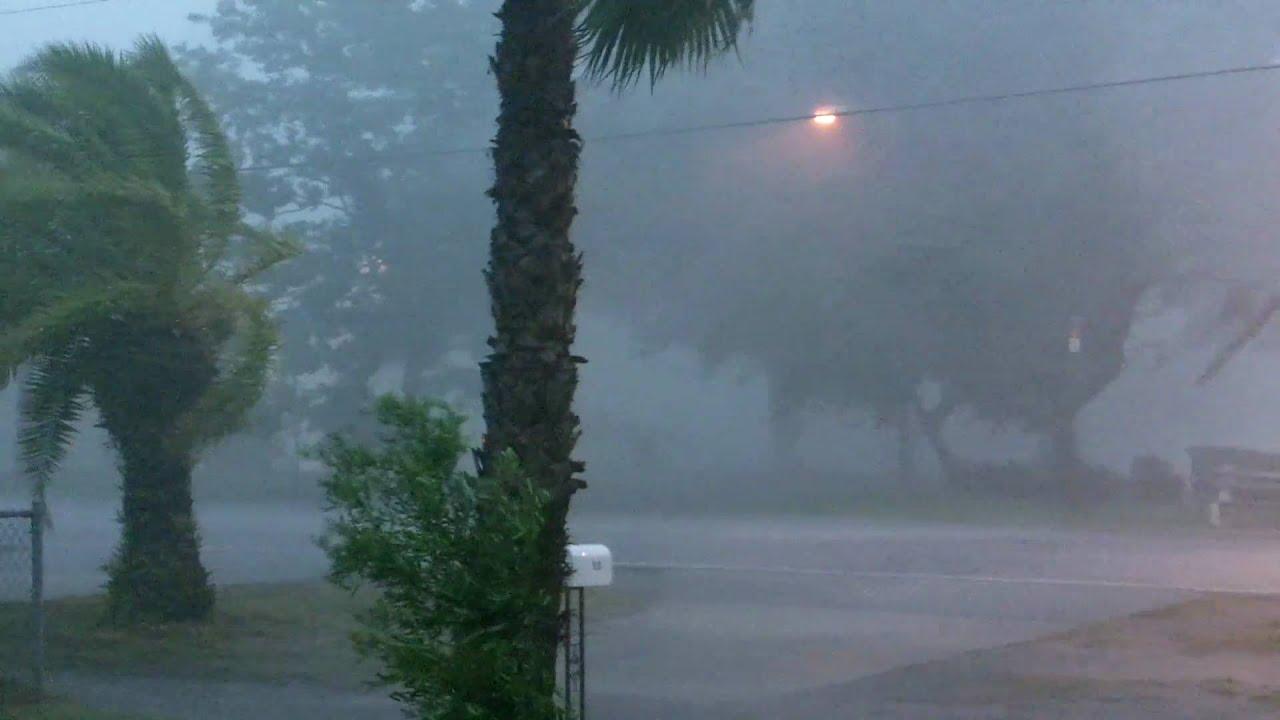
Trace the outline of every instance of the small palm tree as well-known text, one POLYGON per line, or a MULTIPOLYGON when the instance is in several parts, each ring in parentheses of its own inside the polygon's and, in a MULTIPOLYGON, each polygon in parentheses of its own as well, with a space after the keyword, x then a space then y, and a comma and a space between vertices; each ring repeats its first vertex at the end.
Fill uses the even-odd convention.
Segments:
POLYGON ((74 435, 77 422, 91 400, 116 450, 123 478, 122 541, 109 567, 109 607, 116 622, 196 620, 212 609, 213 593, 200 558, 191 487, 192 469, 201 448, 237 429, 262 391, 278 337, 264 301, 247 293, 245 284, 293 252, 291 244, 251 228, 242 221, 237 176, 227 141, 210 109, 176 68, 160 41, 146 37, 128 54, 118 54, 92 46, 54 45, 38 53, 0 87, 0 380, 6 384, 25 366, 20 437, 26 471, 40 489, 50 480, 74 435))
MULTIPOLYGON (((539 581, 548 592, 558 592, 564 580, 565 523, 572 494, 585 485, 578 477, 584 466, 571 457, 580 431, 572 406, 581 358, 573 353, 577 296, 582 280, 582 261, 570 238, 581 141, 572 124, 576 111, 574 72, 581 59, 589 76, 609 81, 620 91, 646 76, 653 84, 672 66, 701 66, 732 48, 751 17, 753 0, 505 0, 498 14, 502 26, 492 64, 502 102, 492 151, 496 181, 490 193, 497 211, 486 275, 495 323, 489 355, 482 364, 483 398, 487 434, 477 458, 482 467, 506 450, 514 451, 524 471, 553 497, 542 539, 542 556, 547 560, 539 581)), ((550 660, 555 660, 556 617, 542 619, 550 660)))

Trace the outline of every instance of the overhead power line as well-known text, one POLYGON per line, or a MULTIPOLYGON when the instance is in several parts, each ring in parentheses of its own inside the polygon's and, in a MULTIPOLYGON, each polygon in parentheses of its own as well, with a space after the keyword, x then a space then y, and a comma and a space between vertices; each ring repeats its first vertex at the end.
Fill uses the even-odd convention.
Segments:
MULTIPOLYGON (((819 114, 838 117, 850 117, 931 110, 978 104, 991 104, 1017 100, 1093 92, 1150 85, 1251 74, 1280 70, 1280 63, 1240 66, 1210 70, 1100 82, 1004 93, 967 96, 939 100, 851 109, 824 111, 819 114)), ((801 115, 791 115, 604 134, 585 137, 588 142, 605 142, 680 135, 768 126, 811 121, 814 117, 814 112, 801 115)), ((487 152, 488 147, 475 146, 446 149, 426 149, 418 151, 403 151, 383 156, 375 155, 367 158, 370 162, 382 159, 413 157, 428 157, 487 152)), ((239 169, 245 172, 279 170, 307 167, 309 163, 299 162, 270 165, 250 165, 239 169)))
MULTIPOLYGON (((1280 63, 1260 65, 1240 66, 1222 69, 1129 79, 996 94, 967 96, 933 101, 843 110, 822 111, 816 114, 838 117, 847 117, 937 109, 965 105, 1001 102, 1020 99, 1080 93, 1120 88, 1279 70, 1280 63)), ((672 135, 724 129, 743 128, 808 121, 816 117, 814 112, 806 114, 644 131, 606 135, 595 139, 613 140, 662 135, 672 135)))
POLYGON ((112 0, 70 0, 72 1, 13 9, 0 9, 0 16, 17 15, 66 8, 76 7, 106 3, 112 0))
MULTIPOLYGON (((1093 92, 1149 85, 1250 74, 1280 70, 1280 62, 1127 79, 994 94, 975 95, 921 102, 824 111, 820 114, 832 117, 850 117, 931 110, 978 104, 990 104, 1026 99, 1093 92)), ((587 142, 607 142, 760 127, 812 121, 814 112, 804 114, 780 116, 603 134, 584 137, 587 142)), ((409 150, 383 155, 376 154, 354 159, 372 162, 397 158, 435 157, 453 155, 486 153, 489 146, 409 150)), ((0 11, 0 16, 30 13, 41 11, 108 3, 113 0, 69 0, 64 2, 0 11)), ((239 168, 240 172, 255 172, 294 169, 311 166, 310 162, 301 161, 292 163, 247 165, 239 168)))

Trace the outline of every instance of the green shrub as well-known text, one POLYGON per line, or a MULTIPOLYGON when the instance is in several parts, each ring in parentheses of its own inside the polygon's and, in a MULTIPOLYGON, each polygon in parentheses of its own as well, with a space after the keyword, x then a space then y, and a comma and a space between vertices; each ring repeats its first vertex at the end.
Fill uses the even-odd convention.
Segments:
POLYGON ((316 453, 332 472, 323 484, 332 518, 323 544, 331 557, 333 581, 345 588, 373 587, 378 597, 355 640, 360 649, 383 664, 379 678, 394 689, 393 696, 425 720, 548 720, 565 717, 555 698, 555 641, 559 633, 560 596, 540 588, 538 569, 548 564, 538 553, 548 496, 522 477, 511 455, 500 459, 489 476, 479 478, 457 470, 466 448, 461 429, 464 419, 442 403, 383 396, 376 405, 376 418, 383 433, 372 447, 338 435, 328 439, 316 453))

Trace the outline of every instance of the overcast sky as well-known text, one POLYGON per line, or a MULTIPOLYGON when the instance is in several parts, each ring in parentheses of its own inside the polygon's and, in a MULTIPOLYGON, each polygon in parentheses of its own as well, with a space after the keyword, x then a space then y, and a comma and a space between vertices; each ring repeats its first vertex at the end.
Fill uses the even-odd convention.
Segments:
MULTIPOLYGON (((16 15, 0 15, 5 41, 0 47, 0 67, 10 68, 43 44, 60 41, 90 41, 116 47, 128 46, 140 34, 155 33, 169 43, 191 42, 207 38, 208 32, 187 20, 188 13, 208 12, 215 6, 214 0, 109 0, 103 3, 52 9, 16 15)), ((0 11, 58 4, 68 0, 0 0, 0 11)))

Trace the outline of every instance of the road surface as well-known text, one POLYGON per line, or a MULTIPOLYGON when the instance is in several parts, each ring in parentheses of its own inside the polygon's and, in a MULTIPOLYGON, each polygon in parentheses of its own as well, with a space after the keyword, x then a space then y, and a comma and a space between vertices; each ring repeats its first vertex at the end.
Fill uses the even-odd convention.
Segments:
POLYGON ((1272 538, 1107 534, 1042 529, 880 524, 836 519, 786 520, 619 518, 583 518, 575 527, 579 538, 609 543, 630 571, 619 582, 648 599, 642 612, 595 627, 590 660, 592 696, 603 717, 616 719, 666 717, 722 717, 716 708, 728 705, 746 707, 965 652, 1033 639, 1093 622, 1177 602, 1201 591, 1280 593, 1280 542, 1272 538))
MULTIPOLYGON (((1272 538, 1158 534, 1105 534, 1046 529, 875 523, 849 519, 771 519, 592 516, 574 519, 575 539, 610 544, 620 565, 617 590, 634 601, 634 610, 588 625, 588 672, 593 716, 616 719, 724 717, 725 707, 746 707, 969 651, 1032 639, 1092 622, 1173 603, 1203 591, 1280 593, 1280 542, 1272 538)), ((324 573, 326 562, 312 540, 323 528, 317 513, 296 508, 204 504, 200 516, 208 563, 219 584, 316 578, 324 573)), ((117 537, 112 509, 61 502, 49 547, 49 588, 54 595, 94 592, 102 583, 100 569, 117 537)), ((347 718, 397 718, 389 705, 354 699, 347 718)), ((127 703, 126 688, 86 687, 105 704, 127 703)), ((233 695, 245 689, 209 687, 207 707, 220 707, 215 694, 233 695)), ((238 717, 193 710, 172 716, 197 720, 238 717)))

